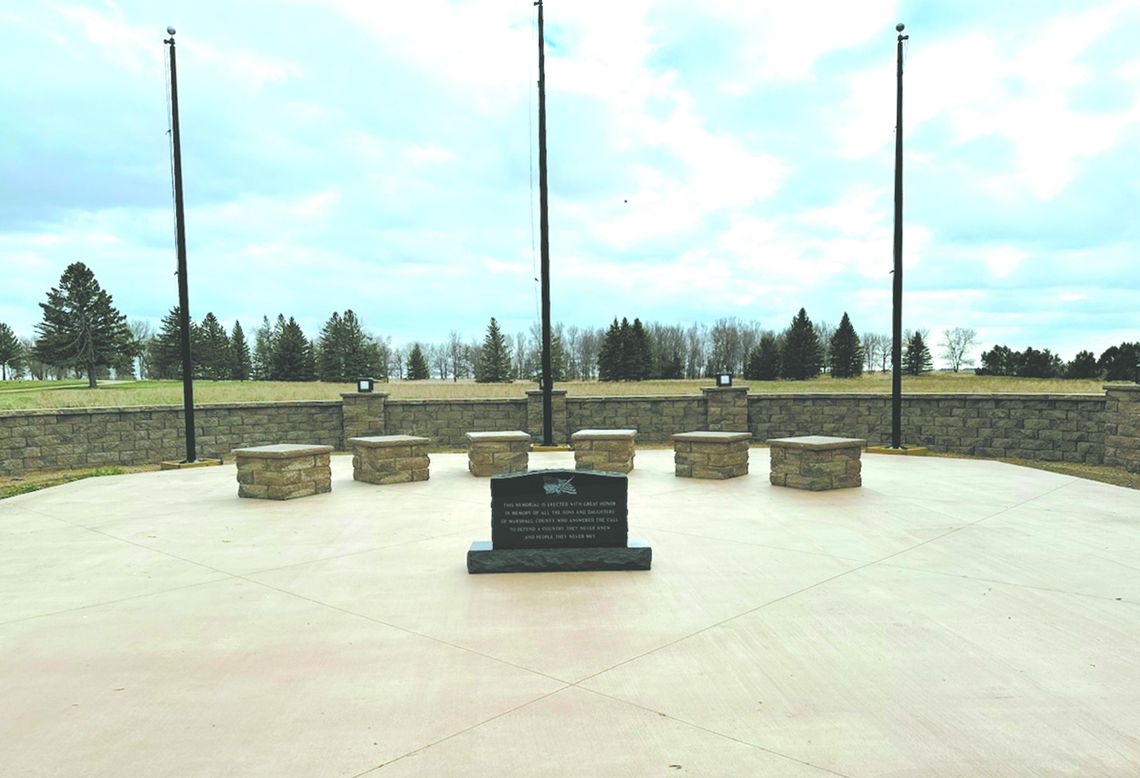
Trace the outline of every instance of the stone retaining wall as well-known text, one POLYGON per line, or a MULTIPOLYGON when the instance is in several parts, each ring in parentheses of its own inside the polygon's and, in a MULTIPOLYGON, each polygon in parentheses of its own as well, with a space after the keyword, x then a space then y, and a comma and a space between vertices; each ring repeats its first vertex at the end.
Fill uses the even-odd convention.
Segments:
POLYGON ((429 400, 387 400, 384 406, 386 421, 385 434, 399 434, 430 437, 433 447, 467 447, 465 433, 473 431, 527 430, 527 399, 429 400))
MULTIPOLYGON (((120 465, 156 464, 164 460, 179 460, 185 457, 184 420, 180 406, 121 407, 20 412, 0 412, 0 474, 17 474, 25 471, 120 465)), ((231 449, 277 443, 308 443, 341 447, 341 402, 335 401, 209 405, 195 408, 196 440, 200 457, 226 456, 231 449)))
POLYGON ((639 397, 567 398, 567 414, 570 433, 583 429, 636 429, 639 443, 668 443, 674 433, 705 428, 707 419, 705 397, 675 396, 671 397, 639 397))
MULTIPOLYGON (((1108 385, 1105 395, 1020 394, 912 395, 903 398, 904 443, 952 453, 1111 465, 1140 473, 1140 386, 1108 385)), ((345 438, 363 434, 408 434, 431 438, 433 447, 465 447, 468 431, 533 430, 536 398, 451 400, 392 400, 379 393, 363 399, 198 406, 195 412, 199 457, 225 456, 234 448, 275 443, 310 443, 345 448, 345 438)), ((755 441, 811 434, 863 438, 871 445, 890 444, 890 397, 880 394, 809 394, 741 395, 705 393, 706 396, 561 398, 566 415, 556 414, 556 439, 564 440, 578 429, 637 429, 639 443, 667 443, 673 433, 709 428, 709 396, 747 404, 747 428, 755 441)), ((0 474, 81 467, 152 464, 184 456, 182 411, 176 406, 0 412, 0 474)))
MULTIPOLYGON (((1093 464, 1103 463, 1105 450, 1105 396, 1093 395, 1025 394, 933 394, 904 396, 902 410, 903 443, 946 452, 991 457, 1008 457, 1093 464)), ((749 396, 749 424, 754 437, 759 440, 806 435, 821 435, 867 439, 868 445, 890 445, 891 403, 890 396, 861 394, 842 395, 782 394, 749 396)))

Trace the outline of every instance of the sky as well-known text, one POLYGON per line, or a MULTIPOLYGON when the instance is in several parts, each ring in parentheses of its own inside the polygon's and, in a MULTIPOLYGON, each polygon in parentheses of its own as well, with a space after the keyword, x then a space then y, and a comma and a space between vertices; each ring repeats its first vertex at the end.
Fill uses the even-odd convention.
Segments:
MULTIPOLYGON (((971 0, 770 2, 766 0, 546 0, 545 9, 552 317, 566 325, 605 327, 614 316, 686 325, 731 317, 780 331, 802 305, 814 321, 836 323, 846 311, 858 332, 891 332, 896 23, 904 21, 904 328, 929 330, 932 345, 948 327, 974 328, 982 347, 1050 348, 1065 358, 1140 338, 1140 1, 971 0)), ((311 338, 333 311, 355 310, 369 332, 398 344, 445 341, 451 329, 476 340, 494 315, 508 333, 526 331, 539 319, 536 11, 529 0, 417 0, 408 4, 351 0, 41 0, 0 4, 0 321, 31 337, 47 292, 71 262, 85 262, 127 318, 157 322, 177 301, 165 28, 175 26, 191 313, 254 328, 264 315, 294 316, 311 338)))

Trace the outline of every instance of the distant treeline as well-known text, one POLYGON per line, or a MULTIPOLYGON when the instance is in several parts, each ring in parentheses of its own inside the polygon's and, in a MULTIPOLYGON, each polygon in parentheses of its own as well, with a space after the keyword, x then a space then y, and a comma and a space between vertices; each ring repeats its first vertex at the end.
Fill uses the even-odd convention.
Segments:
MULTIPOLYGON (((837 326, 812 320, 802 307, 783 330, 765 329, 758 323, 723 317, 712 324, 674 325, 615 317, 607 328, 554 325, 550 349, 554 380, 630 381, 703 377, 727 371, 751 380, 810 379, 825 373, 839 379, 890 368, 891 338, 881 333, 857 333, 846 312, 837 326)), ((237 320, 228 332, 212 311, 189 327, 194 378, 209 380, 256 380, 353 382, 357 377, 493 381, 537 378, 541 370, 541 332, 538 325, 508 337, 492 316, 482 340, 464 341, 454 329, 443 343, 418 342, 394 348, 390 339, 370 334, 354 311, 333 312, 314 338, 307 337, 293 317, 264 318, 249 336, 237 320)), ((163 319, 157 333, 148 321, 127 321, 85 265, 76 262, 65 271, 58 287, 48 292, 36 338, 18 339, 8 326, 0 322, 0 376, 44 378, 88 377, 91 383, 102 377, 178 379, 182 373, 180 313, 176 306, 163 319)), ((1000 345, 984 353, 977 374, 1133 380, 1140 357, 1138 343, 1124 343, 1106 350, 1099 358, 1084 350, 1067 364, 1047 349, 1019 352, 1000 345)), ((969 356, 978 345, 973 329, 955 328, 945 331, 937 347, 943 360, 954 372, 974 364, 969 356)), ((916 375, 933 369, 927 330, 907 331, 901 357, 904 372, 916 375)))
POLYGON ((1140 343, 1125 342, 1107 349, 1098 358, 1091 351, 1083 350, 1067 363, 1048 349, 1039 350, 1029 347, 1022 351, 1013 350, 1003 345, 997 345, 981 354, 981 366, 974 371, 979 375, 1011 376, 1037 378, 1099 379, 1111 381, 1140 380, 1140 343))

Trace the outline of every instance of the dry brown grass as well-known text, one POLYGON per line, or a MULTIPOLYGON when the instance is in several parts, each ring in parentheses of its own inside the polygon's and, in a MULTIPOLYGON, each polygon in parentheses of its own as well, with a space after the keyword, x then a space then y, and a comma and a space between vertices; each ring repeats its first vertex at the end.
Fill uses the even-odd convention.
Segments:
MULTIPOLYGON (((80 386, 28 385, 19 381, 0 382, 0 410, 182 404, 182 383, 175 381, 147 381, 104 384, 93 390, 80 386)), ((903 393, 1104 393, 1101 381, 983 377, 967 373, 934 373, 903 379, 903 393)), ((229 382, 197 381, 194 385, 195 404, 208 404, 274 401, 337 400, 342 392, 353 392, 356 385, 313 382, 229 382)), ((393 381, 376 388, 397 399, 523 398, 526 391, 537 388, 531 381, 508 384, 477 384, 472 381, 393 381)), ((880 373, 853 379, 835 379, 825 376, 809 381, 741 381, 754 394, 791 393, 891 393, 890 374, 880 373)), ((713 385, 710 379, 660 380, 636 382, 565 382, 557 385, 571 396, 700 395, 700 388, 713 385)))

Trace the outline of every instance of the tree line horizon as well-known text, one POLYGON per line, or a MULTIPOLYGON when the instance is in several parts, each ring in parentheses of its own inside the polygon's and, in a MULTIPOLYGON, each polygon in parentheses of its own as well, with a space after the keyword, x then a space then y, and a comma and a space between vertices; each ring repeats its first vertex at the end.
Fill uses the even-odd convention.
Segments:
MULTIPOLYGON (((823 374, 843 379, 890 369, 891 339, 887 334, 857 332, 845 311, 838 326, 812 320, 802 306, 786 327, 778 331, 731 317, 687 326, 614 317, 608 328, 553 325, 551 356, 554 380, 620 381, 699 378, 726 372, 752 380, 808 380, 823 374)), ((228 332, 212 311, 191 325, 191 360, 196 380, 256 380, 353 382, 358 378, 421 380, 430 378, 490 382, 537 379, 541 360, 541 333, 537 323, 510 338, 503 333, 495 317, 491 317, 482 340, 464 340, 455 329, 442 344, 419 341, 393 348, 390 338, 371 336, 353 310, 332 313, 315 338, 309 339, 292 316, 264 317, 249 338, 238 320, 228 332)), ((177 305, 164 316, 157 334, 148 320, 126 320, 86 265, 78 261, 68 267, 40 305, 43 315, 35 338, 17 338, 9 326, 0 322, 0 377, 86 377, 92 387, 99 378, 181 379, 180 319, 177 305)), ((1135 380, 1140 359, 1140 343, 1121 343, 1098 356, 1084 349, 1068 362, 1048 349, 1018 351, 1001 344, 982 352, 977 374, 1045 378, 1135 380)), ((950 371, 975 365, 969 354, 978 346, 976 331, 959 327, 946 330, 937 346, 950 371)), ((917 375, 934 369, 926 329, 906 331, 902 358, 904 374, 917 375)))

